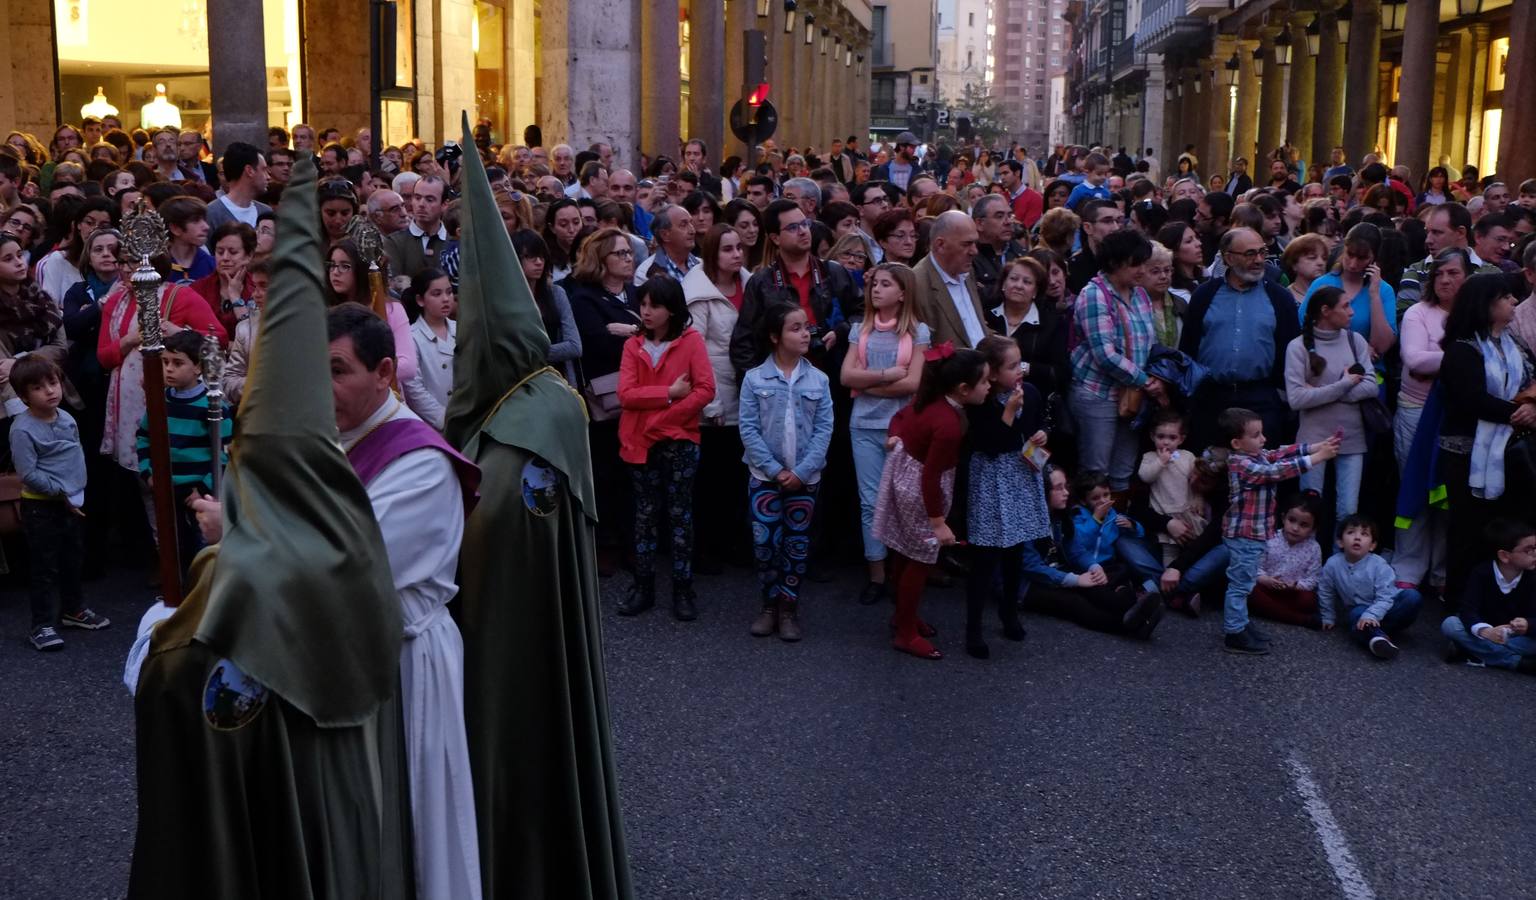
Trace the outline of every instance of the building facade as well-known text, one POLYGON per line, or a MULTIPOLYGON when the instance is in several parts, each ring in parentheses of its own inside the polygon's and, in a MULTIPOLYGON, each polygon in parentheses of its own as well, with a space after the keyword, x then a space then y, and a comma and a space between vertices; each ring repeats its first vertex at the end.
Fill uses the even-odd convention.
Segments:
POLYGON ((1000 101, 1010 118, 1015 141, 1037 155, 1044 155, 1052 140, 1052 79, 1066 71, 1072 24, 1064 17, 1069 5, 1068 0, 992 0, 995 32, 993 43, 994 71, 993 96, 1000 101))
POLYGON ((991 3, 986 0, 939 0, 937 11, 937 56, 936 61, 938 92, 942 101, 952 106, 963 97, 967 86, 977 89, 989 88, 992 80, 991 31, 991 3))
MULTIPOLYGON (((867 132, 874 49, 870 0, 391 0, 395 79, 382 104, 384 144, 419 137, 431 145, 458 138, 460 110, 490 122, 496 142, 520 142, 525 126, 539 124, 546 144, 608 142, 626 163, 643 153, 677 154, 679 138, 702 137, 714 156, 746 150, 727 130, 729 108, 742 94, 745 29, 762 30, 767 44, 765 76, 779 114, 778 146, 825 146, 833 136, 867 132)), ((60 122, 76 122, 99 93, 131 129, 145 121, 145 109, 163 85, 164 99, 149 114, 152 123, 173 107, 183 126, 196 128, 213 119, 216 145, 301 121, 350 133, 370 123, 370 0, 0 0, 9 28, 0 42, 0 113, 16 128, 49 137, 60 122)))
POLYGON ((871 50, 873 65, 871 77, 870 133, 881 138, 889 138, 902 131, 911 131, 924 141, 928 139, 937 123, 938 6, 936 0, 885 0, 873 4, 871 11, 871 50))
MULTIPOLYGON (((1255 0, 1239 5, 1220 0, 1146 0, 1135 33, 1135 52, 1147 55, 1149 73, 1142 96, 1142 129, 1170 165, 1185 145, 1194 144, 1202 176, 1228 172, 1235 156, 1250 160, 1250 171, 1285 144, 1307 165, 1327 165, 1332 148, 1341 147, 1352 164, 1375 151, 1390 165, 1405 165, 1416 182, 1435 164, 1459 170, 1467 166, 1517 179, 1536 175, 1536 105, 1515 100, 1536 90, 1536 0, 1345 0, 1255 0), (1163 114, 1161 123, 1147 113, 1155 107, 1163 114)), ((1089 93, 1087 83, 1074 80, 1070 90, 1079 97, 1089 93)))

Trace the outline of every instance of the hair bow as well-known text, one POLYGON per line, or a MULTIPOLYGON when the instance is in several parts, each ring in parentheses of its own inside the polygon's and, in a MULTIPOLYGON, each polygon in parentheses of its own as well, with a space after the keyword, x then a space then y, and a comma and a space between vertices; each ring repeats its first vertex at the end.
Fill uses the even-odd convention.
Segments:
POLYGON ((925 361, 929 363, 936 363, 953 356, 954 352, 954 346, 952 341, 947 341, 930 347, 924 354, 925 361))

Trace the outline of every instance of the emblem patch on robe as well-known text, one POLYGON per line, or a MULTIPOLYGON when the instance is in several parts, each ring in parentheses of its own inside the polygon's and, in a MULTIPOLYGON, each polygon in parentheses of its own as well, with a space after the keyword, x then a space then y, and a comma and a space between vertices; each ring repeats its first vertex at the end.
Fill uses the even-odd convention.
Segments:
POLYGON ((526 506, 535 515, 547 517, 553 514, 557 508, 561 489, 561 473, 539 457, 533 457, 525 465, 522 478, 522 494, 526 506))
POLYGON ((203 703, 205 717, 209 725, 216 730, 233 731, 248 725, 261 712, 268 698, 269 692, 265 685, 245 673, 229 659, 220 659, 213 667, 205 683, 203 703))

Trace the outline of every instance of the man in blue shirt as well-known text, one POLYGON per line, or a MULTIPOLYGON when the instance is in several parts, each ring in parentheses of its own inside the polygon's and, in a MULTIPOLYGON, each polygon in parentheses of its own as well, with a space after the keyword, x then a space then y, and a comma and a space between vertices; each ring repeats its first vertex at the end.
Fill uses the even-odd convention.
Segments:
POLYGON ((1231 407, 1249 408, 1261 415, 1269 442, 1282 444, 1291 430, 1288 411, 1282 397, 1286 346, 1301 332, 1289 291, 1265 278, 1265 240, 1250 228, 1233 228, 1222 236, 1218 250, 1227 267, 1223 277, 1204 282, 1192 295, 1179 348, 1207 369, 1208 375, 1193 399, 1190 420, 1193 451, 1223 442, 1215 427, 1222 411, 1231 407))

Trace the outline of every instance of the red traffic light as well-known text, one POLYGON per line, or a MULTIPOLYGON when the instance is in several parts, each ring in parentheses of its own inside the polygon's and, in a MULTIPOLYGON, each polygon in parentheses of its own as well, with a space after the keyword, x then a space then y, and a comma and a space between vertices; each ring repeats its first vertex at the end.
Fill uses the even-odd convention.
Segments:
POLYGON ((748 107, 758 107, 768 98, 770 87, 770 83, 764 82, 759 84, 749 95, 747 101, 748 107))

